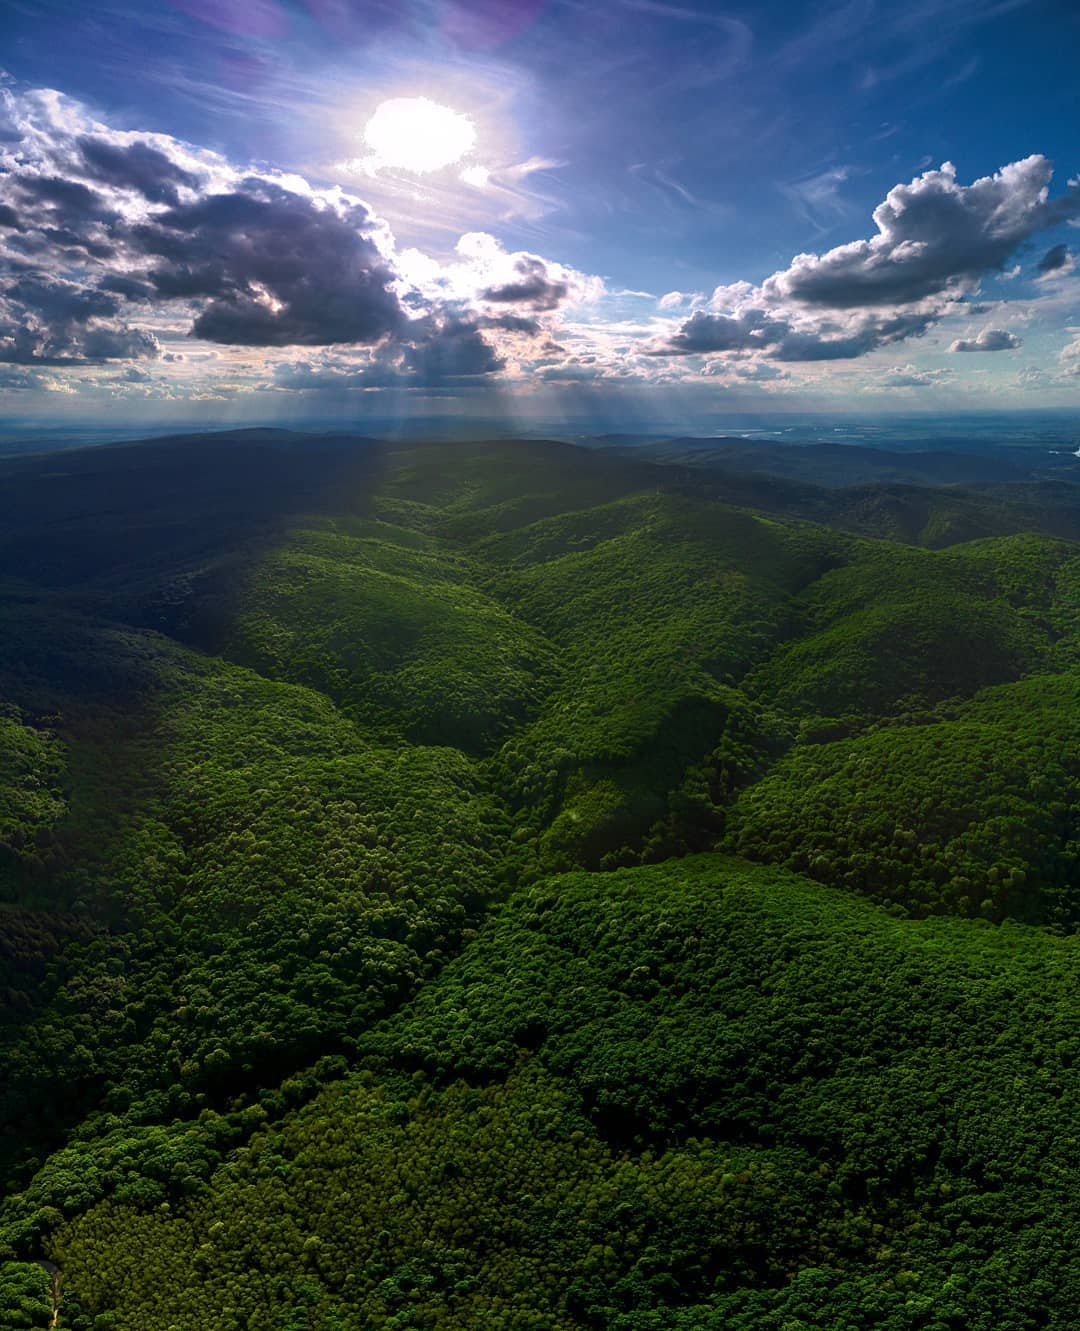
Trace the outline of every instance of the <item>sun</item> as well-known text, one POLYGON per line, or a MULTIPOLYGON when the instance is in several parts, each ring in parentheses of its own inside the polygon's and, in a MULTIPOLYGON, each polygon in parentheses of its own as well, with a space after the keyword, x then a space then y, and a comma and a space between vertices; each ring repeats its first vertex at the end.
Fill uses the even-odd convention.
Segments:
POLYGON ((477 138, 475 125, 469 117, 424 97, 388 99, 379 105, 365 126, 364 141, 373 152, 376 164, 420 174, 436 171, 457 162, 473 148, 477 138))

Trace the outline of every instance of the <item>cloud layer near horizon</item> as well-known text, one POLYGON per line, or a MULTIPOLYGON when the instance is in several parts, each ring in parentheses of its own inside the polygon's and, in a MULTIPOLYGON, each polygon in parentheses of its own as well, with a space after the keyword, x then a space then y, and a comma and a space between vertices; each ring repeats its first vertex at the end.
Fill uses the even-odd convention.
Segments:
MULTIPOLYGON (((249 377, 248 387, 277 392, 464 388, 497 378, 540 384, 700 384, 786 391, 792 375, 780 366, 850 362, 924 334, 943 320, 988 309, 972 303, 981 285, 1045 230, 1080 217, 1080 184, 1051 198, 1051 162, 1036 154, 964 186, 950 162, 891 189, 872 214, 877 234, 817 253, 803 253, 757 284, 742 281, 717 288, 708 299, 672 293, 655 301, 651 320, 570 323, 569 313, 610 297, 600 279, 527 251, 509 251, 483 231, 463 235, 450 262, 397 245, 389 225, 366 202, 338 186, 317 186, 297 174, 237 167, 218 154, 164 135, 111 129, 58 92, 0 90, 0 366, 6 367, 0 387, 65 391, 65 373, 81 367, 126 363, 108 382, 138 389, 150 380, 136 362, 195 362, 198 352, 173 350, 179 342, 264 353, 263 373, 249 377)), ((1016 350, 1022 339, 1007 328, 990 327, 951 342, 954 353, 1016 350)), ((945 384, 952 373, 904 366, 871 377, 869 385, 888 389, 945 384)), ((1068 279, 1075 265, 1066 245, 1047 249, 1034 273, 1041 285, 1068 279)))

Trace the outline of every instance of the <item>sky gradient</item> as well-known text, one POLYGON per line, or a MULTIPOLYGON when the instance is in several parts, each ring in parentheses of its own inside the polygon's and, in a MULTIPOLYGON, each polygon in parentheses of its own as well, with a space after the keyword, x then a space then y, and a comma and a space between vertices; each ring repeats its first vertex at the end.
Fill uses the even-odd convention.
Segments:
POLYGON ((117 423, 478 416, 513 424, 610 414, 649 427, 713 431, 735 412, 992 410, 1080 406, 1080 9, 1070 0, 931 0, 735 5, 585 0, 385 0, 175 0, 158 4, 8 0, 0 19, 0 418, 48 421, 114 419, 117 423), (381 106, 393 123, 382 139, 370 123, 381 106))

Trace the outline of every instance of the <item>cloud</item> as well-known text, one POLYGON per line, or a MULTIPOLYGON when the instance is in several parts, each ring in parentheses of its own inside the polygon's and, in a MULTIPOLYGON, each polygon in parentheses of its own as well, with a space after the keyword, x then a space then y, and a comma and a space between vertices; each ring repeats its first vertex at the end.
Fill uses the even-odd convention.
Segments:
POLYGON ((675 334, 654 349, 654 354, 693 354, 759 351, 778 361, 803 362, 855 359, 877 348, 925 332, 935 316, 920 310, 908 312, 861 312, 844 317, 813 319, 757 304, 740 302, 734 314, 713 314, 700 310, 690 317, 675 334))
MULTIPOLYGON (((362 199, 337 186, 324 189, 298 175, 234 164, 219 154, 157 133, 124 131, 97 123, 81 105, 52 92, 20 93, 0 85, 0 364, 33 372, 112 362, 160 362, 154 385, 170 378, 187 392, 355 390, 385 388, 463 390, 501 374, 523 383, 532 375, 582 382, 594 379, 680 384, 701 372, 750 384, 791 377, 779 366, 849 361, 922 335, 951 314, 973 318, 977 285, 1045 227, 1080 218, 1080 183, 1051 200, 1049 162, 1034 156, 965 187, 949 164, 895 187, 875 211, 873 237, 797 258, 756 285, 742 281, 702 294, 669 292, 650 316, 606 323, 576 310, 607 295, 602 280, 527 250, 509 250, 487 232, 467 232, 447 261, 397 246, 387 225, 362 199), (195 362, 212 353, 229 384, 207 384, 195 362), (225 349, 182 357, 176 347, 185 337, 225 349), (542 363, 530 358, 539 344, 559 348, 542 363), (287 348, 286 369, 266 370, 287 348)), ((804 201, 826 211, 844 173, 837 170, 802 182, 804 201)), ((84 380, 151 392, 145 381, 120 371, 107 379, 96 372, 84 380)), ((1072 256, 1055 246, 1039 265, 1045 276, 1066 272, 1072 256)), ((956 350, 992 350, 1001 330, 990 330, 956 350)), ((52 372, 41 381, 80 380, 52 372)))
POLYGON ((1061 373, 1069 377, 1080 377, 1080 336, 1066 345, 1059 354, 1059 362, 1061 373))
POLYGON ((696 354, 764 348, 778 340, 789 327, 784 321, 770 320, 764 308, 751 306, 738 314, 713 314, 702 311, 695 312, 671 338, 666 349, 679 354, 696 354))
POLYGON ((504 368, 506 359, 481 334, 487 322, 466 312, 418 319, 408 330, 409 342, 385 342, 359 360, 350 352, 328 357, 317 363, 309 361, 279 362, 273 369, 270 386, 279 391, 330 391, 335 393, 386 388, 411 389, 462 387, 504 368))
POLYGON ((280 362, 273 367, 268 387, 287 392, 315 392, 337 394, 360 390, 380 389, 403 385, 405 377, 399 367, 375 355, 361 362, 331 358, 318 363, 309 361, 280 362))
POLYGON ((117 144, 102 136, 85 135, 75 141, 89 177, 101 183, 136 192, 150 202, 178 205, 180 188, 195 190, 199 184, 199 176, 175 162, 161 149, 145 141, 117 144))
POLYGON ((659 308, 667 310, 677 308, 703 298, 700 293, 691 293, 674 290, 661 295, 657 303, 659 308))
POLYGON ((857 358, 879 348, 913 337, 922 336, 934 321, 935 315, 926 309, 885 313, 863 313, 844 321, 825 320, 817 326, 801 327, 797 324, 780 339, 771 353, 776 360, 792 362, 800 361, 807 362, 857 358))
POLYGON ((987 328, 981 331, 975 339, 956 339, 949 347, 949 352, 994 352, 1019 348, 1022 344, 1022 339, 1007 330, 987 328))
POLYGON ((129 328, 113 319, 122 302, 117 295, 86 285, 31 272, 25 272, 0 289, 0 363, 59 366, 113 359, 153 358, 160 354, 157 340, 151 333, 129 328))
POLYGON ((741 384, 767 383, 793 379, 793 375, 771 362, 760 359, 752 359, 744 361, 721 358, 716 358, 705 365, 701 373, 708 378, 719 378, 729 381, 737 381, 741 384))
POLYGON ((403 361, 404 366, 426 383, 437 384, 461 378, 487 375, 503 368, 505 361, 485 339, 473 323, 451 319, 443 323, 428 337, 405 347, 403 361))
POLYGON ((766 361, 759 360, 743 364, 736 364, 731 368, 736 378, 753 382, 764 382, 791 379, 790 373, 766 361))
POLYGON ((510 303, 523 304, 534 310, 546 311, 555 309, 566 300, 569 293, 569 284, 565 281, 552 279, 546 262, 534 256, 522 255, 514 263, 515 275, 513 280, 487 288, 480 293, 483 300, 495 303, 510 303))
POLYGON ((534 337, 540 335, 545 329, 538 317, 507 312, 493 315, 486 314, 476 317, 476 326, 534 337))
POLYGON ((565 363, 546 367, 541 370, 538 377, 544 383, 593 383, 605 378, 605 371, 601 365, 570 361, 565 363))
POLYGON ((1038 367, 1028 366, 1019 371, 1016 377, 1016 384, 1018 388, 1028 391, 1045 390, 1052 382, 1044 370, 1038 367))
POLYGON ((460 237, 455 247, 456 259, 451 263, 441 264, 422 252, 410 248, 399 256, 398 265, 403 277, 430 301, 450 301, 464 303, 473 308, 495 305, 497 314, 504 306, 517 306, 531 315, 551 313, 568 306, 596 301, 605 292, 601 280, 567 266, 525 251, 507 251, 494 236, 483 232, 470 232, 460 237))
POLYGON ((62 376, 51 375, 43 373, 39 370, 8 364, 0 364, 0 392, 67 393, 73 391, 66 383, 62 376))
POLYGON ((956 183, 956 168, 948 162, 905 185, 896 185, 872 214, 879 233, 872 238, 838 246, 822 255, 800 254, 787 269, 770 276, 763 285, 764 296, 773 301, 793 301, 816 308, 846 309, 909 304, 948 293, 954 296, 973 289, 987 272, 999 271, 1021 242, 1065 218, 1080 215, 1080 193, 1074 189, 1052 203, 1047 195, 1053 167, 1046 158, 1036 154, 965 186, 956 183))
POLYGON ((674 332, 651 347, 652 354, 683 355, 756 352, 778 361, 850 360, 905 339, 922 336, 939 320, 960 311, 983 277, 1002 268, 1017 247, 1043 229, 1080 214, 1080 187, 1071 180, 1065 194, 1053 200, 1048 196, 1052 169, 1047 159, 1034 155, 966 186, 957 183, 955 169, 949 162, 891 190, 872 215, 878 231, 874 237, 838 246, 821 254, 804 253, 756 287, 744 281, 716 289, 707 309, 698 309, 674 332))
POLYGON ((246 177, 233 190, 167 209, 130 230, 131 247, 152 262, 146 277, 162 297, 207 298, 191 326, 195 337, 227 344, 254 346, 319 345, 375 342, 400 328, 406 316, 392 286, 396 275, 372 238, 372 215, 362 203, 344 198, 307 197, 264 178, 246 177))
MULTIPOLYGON (((362 200, 337 187, 320 190, 298 175, 238 169, 221 156, 162 135, 115 130, 92 121, 78 104, 50 91, 17 94, 0 88, 0 363, 62 367, 159 357, 158 334, 181 335, 238 349, 369 347, 377 352, 369 366, 323 370, 335 387, 443 384, 494 374, 508 364, 501 343, 547 332, 545 316, 602 292, 599 280, 526 251, 509 252, 492 236, 471 232, 460 239, 455 260, 446 266, 416 251, 398 252, 389 229, 362 200)), ((274 381, 274 387, 312 387, 314 371, 298 370, 295 382, 274 381)), ((111 383, 143 382, 120 374, 111 383)))
POLYGON ((1060 243, 1050 248, 1042 257, 1036 267, 1038 281, 1065 276, 1073 272, 1076 266, 1075 258, 1065 243, 1060 243))
POLYGON ((800 180, 781 185, 780 190, 789 200, 800 218, 820 231, 836 224, 848 214, 849 208, 840 196, 841 187, 851 178, 852 167, 840 164, 800 180))
POLYGON ((954 379, 950 371, 941 369, 931 370, 923 370, 911 364, 893 367, 886 371, 869 387, 869 391, 931 387, 947 385, 954 379))

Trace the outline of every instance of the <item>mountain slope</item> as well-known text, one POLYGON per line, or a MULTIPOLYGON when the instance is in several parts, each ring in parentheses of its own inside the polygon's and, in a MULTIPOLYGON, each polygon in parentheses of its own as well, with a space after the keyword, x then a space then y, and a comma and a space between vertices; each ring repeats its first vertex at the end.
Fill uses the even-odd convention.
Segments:
MULTIPOLYGON (((51 1251, 92 1304, 117 1308, 121 1322, 181 1328, 412 1325, 510 1327, 836 1327, 990 1325, 990 1310, 1067 1327, 1077 1298, 1069 1150, 1057 1131, 1077 1040, 1066 1011, 1079 979, 1075 946, 1013 929, 998 937, 951 922, 899 926, 868 907, 789 875, 706 856, 668 866, 554 880, 513 901, 404 1016, 367 1039, 368 1071, 335 1083, 277 1125, 262 1127, 189 1205, 140 1210, 129 1203, 103 1202, 63 1229, 51 1251)), ((119 1132, 109 1146, 115 1160, 133 1155, 119 1132)))

